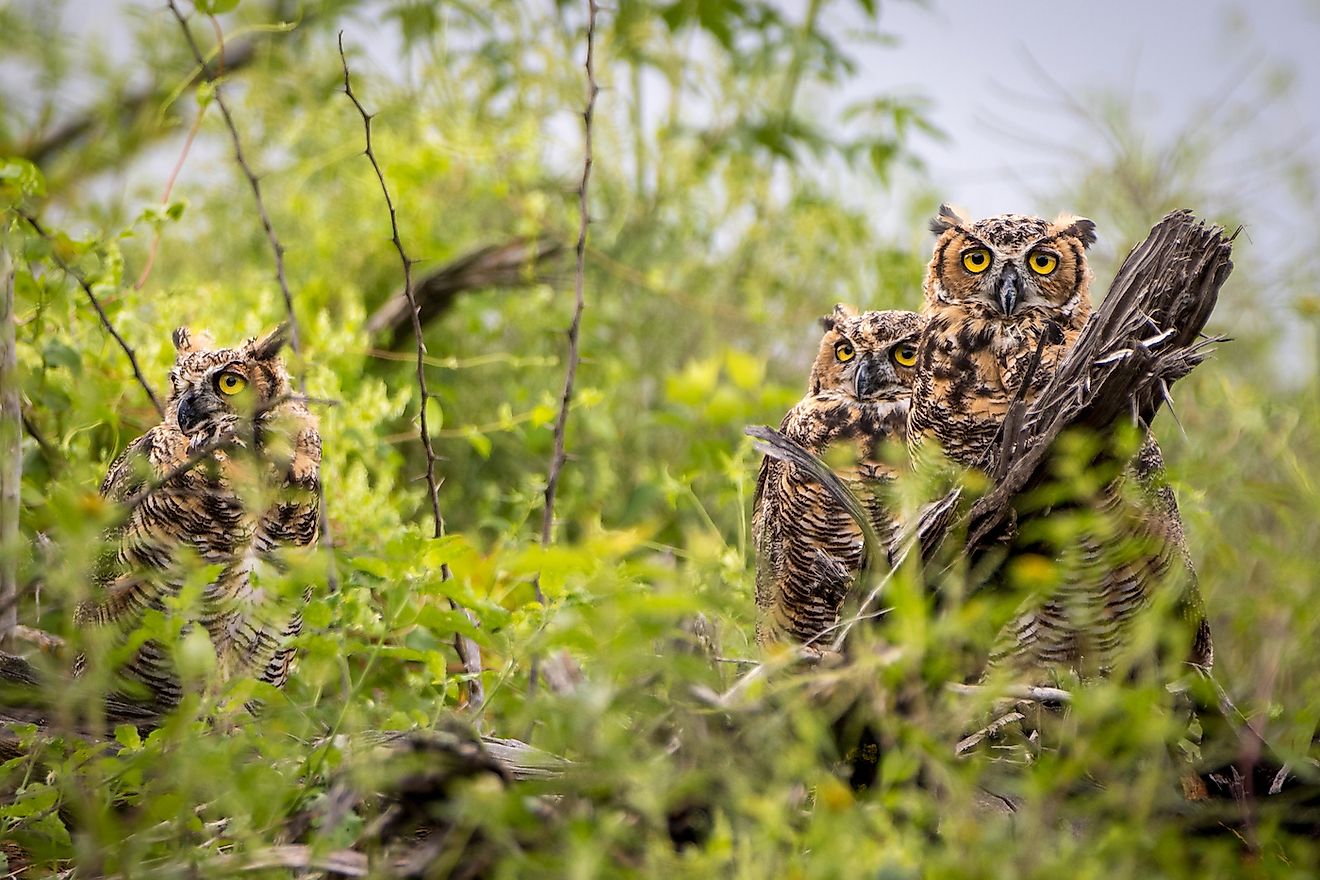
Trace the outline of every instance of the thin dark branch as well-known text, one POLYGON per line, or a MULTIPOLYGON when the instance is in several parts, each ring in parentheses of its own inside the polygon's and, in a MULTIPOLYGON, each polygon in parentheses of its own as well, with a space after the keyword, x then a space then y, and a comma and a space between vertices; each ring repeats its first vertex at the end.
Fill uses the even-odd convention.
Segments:
MULTIPOLYGON (((584 150, 582 173, 578 189, 579 217, 579 232, 575 249, 575 305, 568 332, 568 356, 564 384, 554 425, 554 445, 548 468, 540 535, 541 545, 546 548, 552 543, 555 499, 561 472, 566 459, 566 429, 580 357, 579 340, 581 321, 585 303, 585 263, 590 219, 588 201, 590 175, 593 163, 593 124, 595 104, 599 89, 595 78, 594 63, 596 24, 599 8, 595 0, 587 0, 588 12, 585 67, 586 81, 586 102, 583 114, 584 150)), ((529 674, 529 690, 534 693, 537 687, 539 675, 539 659, 533 654, 529 674)), ((545 600, 538 573, 532 582, 535 599, 544 606, 545 600)))
MULTIPOLYGON (((566 427, 580 358, 579 345, 580 326, 584 308, 585 264, 589 220, 588 190, 593 161, 592 127, 596 100, 599 90, 595 77, 594 62, 596 24, 599 7, 594 0, 588 0, 589 14, 586 39, 587 45, 585 67, 587 81, 585 110, 583 114, 584 146, 583 168, 578 192, 579 212, 579 233, 576 245, 575 308, 568 332, 568 354, 566 374, 558 412, 554 425, 554 448, 549 466, 541 527, 541 544, 547 547, 552 541, 555 499, 561 471, 566 459, 565 440, 566 427)), ((545 602, 538 581, 535 585, 537 600, 545 602)))
POLYGON ((22 411, 21 415, 23 428, 36 443, 41 450, 49 465, 54 469, 61 467, 65 462, 63 457, 48 440, 33 419, 30 409, 30 403, 24 401, 22 405, 22 411))
MULTIPOLYGON (((113 337, 128 359, 130 363, 137 381, 147 394, 160 417, 164 418, 164 409, 141 369, 134 351, 114 327, 88 281, 61 258, 56 250, 52 246, 51 257, 58 267, 79 284, 95 310, 104 329, 113 337)), ((53 240, 35 217, 21 210, 17 213, 28 223, 39 236, 54 244, 53 240)))
POLYGON ((202 462, 210 458, 215 452, 229 449, 239 444, 235 436, 220 439, 211 440, 187 456, 185 460, 157 478, 151 480, 135 493, 124 500, 122 504, 123 512, 125 516, 138 507, 157 491, 195 468, 202 462))
MULTIPOLYGON (((241 139, 220 83, 211 72, 204 55, 192 34, 186 19, 179 10, 174 0, 167 0, 168 7, 177 20, 195 59, 200 66, 204 78, 215 83, 213 95, 215 103, 219 108, 230 136, 236 161, 252 190, 258 213, 274 256, 277 280, 285 305, 289 323, 290 345, 295 355, 302 356, 300 329, 294 310, 291 292, 287 280, 284 261, 284 248, 275 231, 265 204, 259 180, 246 158, 241 139)), ((224 57, 223 43, 220 57, 224 57)))
MULTIPOLYGON (((426 480, 433 520, 434 538, 442 538, 445 533, 445 523, 439 499, 439 480, 436 473, 437 456, 434 449, 428 424, 427 403, 430 398, 425 371, 426 350, 417 300, 413 289, 412 274, 413 261, 408 257, 400 236, 396 207, 382 169, 374 152, 372 136, 372 117, 353 92, 349 68, 343 45, 342 30, 338 39, 344 82, 344 92, 356 109, 363 122, 365 146, 364 152, 377 177, 389 216, 392 243, 399 257, 404 277, 404 295, 409 308, 415 345, 417 382, 420 396, 419 417, 419 436, 426 458, 426 480)), ((482 670, 480 648, 474 641, 460 633, 455 633, 454 640, 456 651, 469 677, 467 684, 469 704, 475 710, 484 704, 484 689, 480 678, 482 670)), ((451 598, 450 605, 464 614, 474 627, 478 625, 475 617, 451 598)), ((447 581, 452 577, 448 564, 444 563, 441 568, 442 578, 447 581)))
POLYGON ((14 268, 7 250, 0 244, 0 607, 0 646, 10 647, 18 623, 16 606, 18 594, 17 569, 19 538, 20 489, 22 476, 22 459, 21 452, 22 418, 17 365, 14 287, 14 268))

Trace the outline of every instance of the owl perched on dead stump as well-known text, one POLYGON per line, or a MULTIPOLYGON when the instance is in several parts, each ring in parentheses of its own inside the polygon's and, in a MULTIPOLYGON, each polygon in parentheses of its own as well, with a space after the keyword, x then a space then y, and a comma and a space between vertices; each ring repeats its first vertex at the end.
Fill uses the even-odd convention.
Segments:
MULTIPOLYGON (((955 463, 984 470, 994 466, 1003 422, 1015 403, 1030 403, 1051 379, 1091 314, 1086 249, 1096 240, 1092 221, 1066 215, 1054 221, 1009 214, 969 223, 944 205, 931 225, 938 238, 924 285, 927 328, 921 340, 907 434, 913 452, 934 441, 955 463)), ((1069 668, 1084 675, 1107 674, 1130 642, 1133 623, 1162 590, 1177 590, 1175 604, 1188 625, 1189 661, 1208 667, 1213 659, 1210 636, 1172 492, 1163 483, 1159 448, 1150 436, 1123 474, 1091 499, 1082 499, 1111 524, 1106 528, 1086 530, 1055 558, 1056 583, 1027 605, 996 646, 992 661, 1027 673, 1044 667, 1069 668)))
MULTIPOLYGON (((858 315, 841 305, 821 321, 826 331, 811 372, 808 394, 782 419, 781 433, 832 464, 837 475, 863 500, 876 534, 886 543, 894 530, 894 521, 876 494, 877 484, 893 478, 892 468, 880 459, 880 448, 887 440, 902 442, 923 319, 912 311, 873 311, 858 315)), ((769 456, 762 461, 754 500, 753 531, 757 560, 756 597, 760 615, 756 633, 761 644, 784 640, 813 644, 837 621, 841 605, 863 562, 863 537, 859 525, 822 485, 793 465, 769 456)))
MULTIPOLYGON (((247 675, 277 687, 285 684, 294 652, 291 642, 301 629, 300 600, 281 602, 261 580, 261 572, 281 569, 280 550, 314 545, 319 534, 319 478, 321 443, 315 418, 294 393, 279 352, 286 338, 283 328, 234 348, 213 348, 208 338, 181 328, 173 334, 177 353, 164 420, 131 443, 110 468, 101 487, 102 496, 125 507, 122 520, 106 534, 106 551, 96 571, 92 596, 78 605, 74 622, 82 628, 111 630, 106 647, 128 640, 150 610, 168 613, 185 585, 191 565, 216 565, 219 573, 203 587, 194 607, 177 609, 188 617, 187 628, 202 626, 216 654, 218 679, 247 675)), ((122 678, 124 697, 148 716, 170 710, 184 694, 170 646, 148 639, 117 672, 122 678)), ((80 672, 106 662, 102 656, 82 656, 77 664, 80 672)))

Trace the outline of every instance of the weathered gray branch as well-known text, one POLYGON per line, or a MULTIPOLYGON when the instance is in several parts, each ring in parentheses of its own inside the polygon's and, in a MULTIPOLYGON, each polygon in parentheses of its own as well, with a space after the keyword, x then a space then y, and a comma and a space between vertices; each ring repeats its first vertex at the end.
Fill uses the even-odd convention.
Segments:
MULTIPOLYGON (((487 289, 520 287, 546 280, 548 267, 564 252, 563 244, 548 238, 517 238, 500 244, 484 246, 461 256, 424 277, 415 284, 413 292, 420 323, 425 326, 438 319, 451 309, 462 294, 487 289)), ((375 311, 366 322, 366 330, 383 348, 396 350, 413 343, 412 310, 405 292, 399 292, 375 311)))
MULTIPOLYGON (((1048 455, 1055 440, 1068 429, 1079 428, 1104 434, 1125 420, 1147 427, 1169 397, 1169 387, 1206 358, 1213 340, 1201 336, 1232 266, 1232 239, 1221 227, 1204 224, 1186 210, 1167 214, 1129 254, 1110 287, 1108 295, 1042 392, 1025 408, 1015 431, 1002 437, 997 464, 1004 476, 973 505, 967 516, 967 550, 976 549, 1000 528, 1009 514, 1013 498, 1044 480, 1048 455)), ((934 546, 935 533, 923 532, 923 546, 934 546)))

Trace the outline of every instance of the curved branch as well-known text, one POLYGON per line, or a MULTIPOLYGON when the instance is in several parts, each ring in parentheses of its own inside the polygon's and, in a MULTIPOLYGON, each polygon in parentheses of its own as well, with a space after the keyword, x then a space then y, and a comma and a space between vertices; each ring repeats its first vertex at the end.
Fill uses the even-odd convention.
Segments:
MULTIPOLYGON (((434 450, 427 414, 427 404, 430 397, 425 371, 426 350, 422 328, 419 305, 413 288, 412 273, 413 260, 407 255, 400 236, 396 207, 382 169, 374 152, 372 136, 372 118, 353 91, 341 31, 337 40, 343 71, 344 92, 362 119, 365 144, 364 153, 375 173, 388 213, 392 242, 400 260, 404 279, 404 296, 411 319, 416 358, 416 377, 420 396, 419 419, 419 438, 425 452, 427 489, 433 518, 433 536, 440 539, 445 533, 445 523, 439 499, 439 480, 436 473, 437 455, 434 450)), ((470 707, 475 710, 484 704, 484 689, 480 678, 482 671, 480 648, 473 640, 460 633, 454 633, 454 643, 457 654, 469 678, 466 685, 470 707)), ((462 613, 475 628, 479 624, 473 614, 451 598, 449 603, 453 609, 462 613)), ((452 575, 447 562, 441 565, 442 580, 449 581, 452 575)))
MULTIPOLYGON (((88 281, 61 258, 53 247, 50 256, 58 267, 77 282, 91 303, 103 327, 114 339, 129 360, 136 380, 146 393, 160 417, 164 418, 164 408, 145 376, 138 362, 135 351, 128 344, 113 325, 88 281)), ((54 241, 34 216, 19 210, 18 215, 23 218, 36 233, 48 242, 54 241)))

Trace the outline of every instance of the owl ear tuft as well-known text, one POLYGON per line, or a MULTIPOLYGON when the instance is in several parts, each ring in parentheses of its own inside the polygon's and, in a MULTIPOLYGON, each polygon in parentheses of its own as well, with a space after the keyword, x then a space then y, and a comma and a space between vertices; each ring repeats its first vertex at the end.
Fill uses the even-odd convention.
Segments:
POLYGON ((274 330, 262 337, 253 340, 249 344, 253 355, 256 359, 263 360, 275 357, 288 340, 288 333, 289 327, 287 323, 281 323, 274 330))
POLYGON ((847 318, 856 316, 856 310, 850 306, 841 303, 836 305, 830 314, 822 317, 819 322, 825 331, 833 330, 839 322, 847 318))
POLYGON ((1061 214, 1054 222, 1054 227, 1058 230, 1056 234, 1073 236, 1080 240, 1084 248, 1088 248, 1097 241, 1096 231, 1096 224, 1089 219, 1069 214, 1061 214))
POLYGON ((211 337, 206 331, 194 331, 188 327, 182 326, 175 329, 172 334, 173 344, 178 354, 185 354, 209 349, 215 346, 211 337))
POLYGON ((941 203, 936 217, 932 219, 929 225, 931 232, 937 236, 950 229, 965 227, 969 224, 959 214, 956 209, 947 203, 941 203))

